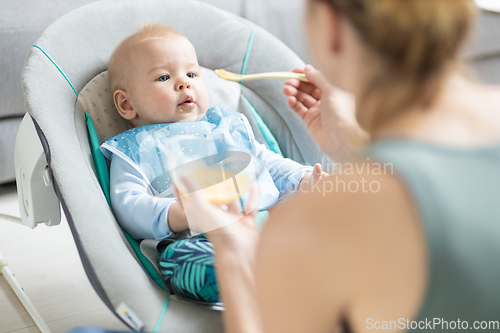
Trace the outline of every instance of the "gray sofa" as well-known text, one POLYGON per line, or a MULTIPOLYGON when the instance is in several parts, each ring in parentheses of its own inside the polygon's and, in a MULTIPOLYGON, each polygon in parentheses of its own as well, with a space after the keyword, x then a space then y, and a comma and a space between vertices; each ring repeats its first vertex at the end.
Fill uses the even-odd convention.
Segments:
MULTIPOLYGON (((3 1, 0 13, 0 99, 0 184, 14 180, 15 176, 13 159, 15 138, 21 119, 25 112, 22 89, 19 77, 28 53, 32 44, 47 26, 59 17, 72 10, 96 0, 51 0, 47 1, 27 0, 19 1, 3 1)), ((278 37, 301 57, 307 63, 309 59, 305 45, 302 24, 302 8, 304 0, 289 0, 285 2, 281 0, 200 0, 246 18, 267 30, 278 37)), ((493 83, 500 83, 500 13, 482 12, 478 29, 479 38, 464 51, 464 56, 471 64, 482 80, 493 83)))
POLYGON ((20 1, 3 1, 0 11, 0 75, 1 79, 0 86, 0 184, 14 180, 15 176, 14 167, 14 145, 16 134, 22 118, 25 113, 23 94, 20 79, 21 72, 31 46, 40 36, 43 30, 57 18, 77 7, 87 4, 93 0, 50 1, 22 0, 20 1))

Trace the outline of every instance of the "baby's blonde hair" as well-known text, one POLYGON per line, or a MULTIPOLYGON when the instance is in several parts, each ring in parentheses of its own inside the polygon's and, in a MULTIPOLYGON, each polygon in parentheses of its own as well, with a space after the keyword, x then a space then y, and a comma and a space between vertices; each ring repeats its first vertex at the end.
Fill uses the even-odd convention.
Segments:
POLYGON ((124 89, 126 80, 126 71, 124 68, 131 65, 130 56, 130 51, 134 45, 145 39, 153 37, 162 37, 170 35, 174 35, 183 36, 175 30, 172 26, 162 24, 158 22, 150 22, 140 27, 136 32, 125 39, 116 47, 111 56, 108 66, 108 72, 111 91, 114 93, 117 89, 124 89))

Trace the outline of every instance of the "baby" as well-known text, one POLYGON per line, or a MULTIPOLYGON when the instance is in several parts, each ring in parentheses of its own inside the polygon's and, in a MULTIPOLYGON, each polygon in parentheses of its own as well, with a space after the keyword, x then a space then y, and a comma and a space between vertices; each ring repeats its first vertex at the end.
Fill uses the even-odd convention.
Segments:
POLYGON ((258 175, 259 195, 258 209, 266 209, 275 204, 281 196, 296 189, 303 181, 312 182, 321 178, 321 166, 309 167, 284 158, 257 142, 245 116, 232 110, 216 107, 208 109, 208 95, 193 46, 186 38, 169 27, 158 24, 148 24, 122 42, 112 54, 108 67, 109 77, 115 105, 121 116, 129 122, 132 128, 102 143, 101 150, 110 161, 110 198, 115 215, 123 228, 134 238, 164 240, 161 244, 171 244, 159 248, 158 265, 167 285, 171 291, 186 298, 208 302, 217 302, 219 298, 213 262, 213 250, 207 240, 202 237, 178 240, 171 243, 177 234, 189 229, 188 221, 182 205, 176 198, 173 183, 166 164, 165 143, 168 139, 180 135, 193 135, 236 147, 240 150, 252 154, 266 166, 265 170, 258 175))
POLYGON ((120 115, 127 120, 133 128, 103 143, 101 150, 110 161, 110 193, 113 209, 122 227, 136 239, 161 239, 189 229, 188 222, 181 203, 177 201, 161 148, 167 137, 188 134, 213 138, 250 152, 263 162, 267 169, 259 177, 259 209, 266 209, 275 204, 281 196, 297 188, 301 182, 322 175, 320 164, 316 165, 312 176, 313 167, 305 166, 274 153, 256 141, 245 116, 234 111, 218 107, 208 109, 208 93, 202 77, 195 50, 187 38, 167 26, 154 23, 145 26, 122 42, 114 51, 109 62, 108 71, 115 104, 120 115))

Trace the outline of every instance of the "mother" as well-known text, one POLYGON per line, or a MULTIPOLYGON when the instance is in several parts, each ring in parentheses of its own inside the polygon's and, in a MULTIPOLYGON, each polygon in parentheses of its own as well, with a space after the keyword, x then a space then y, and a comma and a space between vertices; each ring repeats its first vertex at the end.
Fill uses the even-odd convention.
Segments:
MULTIPOLYGON (((359 157, 350 157, 355 172, 334 174, 321 182, 328 182, 329 193, 300 194, 275 208, 259 240, 251 214, 227 226, 208 233, 216 252, 217 272, 222 298, 226 305, 225 324, 228 332, 331 332, 342 324, 345 331, 363 332, 385 327, 393 331, 418 327, 428 329, 498 328, 500 313, 500 90, 469 80, 461 73, 457 54, 474 22, 475 7, 472 0, 307 0, 306 24, 313 58, 322 73, 309 66, 304 69, 310 84, 288 81, 284 88, 290 106, 305 122, 311 134, 323 150, 336 160, 340 154, 360 148, 368 132, 371 141, 359 157), (356 101, 356 117, 352 116, 340 102, 344 97, 333 85, 352 93, 356 101), (368 167, 367 160, 392 164, 385 174, 368 167)), ((230 219, 233 211, 225 212, 194 195, 184 200, 186 209, 201 211, 205 219, 230 219)))

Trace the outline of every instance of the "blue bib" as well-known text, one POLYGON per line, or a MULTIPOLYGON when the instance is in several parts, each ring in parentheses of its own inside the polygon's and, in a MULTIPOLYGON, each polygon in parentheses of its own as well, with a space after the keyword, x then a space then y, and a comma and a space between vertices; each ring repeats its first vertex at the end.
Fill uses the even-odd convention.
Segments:
MULTIPOLYGON (((215 107, 208 110, 201 120, 194 122, 187 122, 152 124, 130 129, 108 140, 101 145, 100 149, 105 157, 111 161, 112 154, 124 160, 137 170, 148 183, 148 189, 151 195, 163 197, 174 197, 174 190, 171 177, 166 163, 167 159, 165 145, 166 140, 173 137, 184 135, 195 136, 210 139, 206 141, 219 142, 236 148, 254 155, 254 149, 252 144, 255 140, 250 126, 247 119, 241 114, 225 108, 215 107)), ((264 170, 258 177, 259 189, 259 208, 266 208, 272 206, 279 199, 279 193, 268 171, 264 170)), ((199 150, 200 156, 206 156, 217 152, 208 151, 211 147, 192 147, 199 150)))

